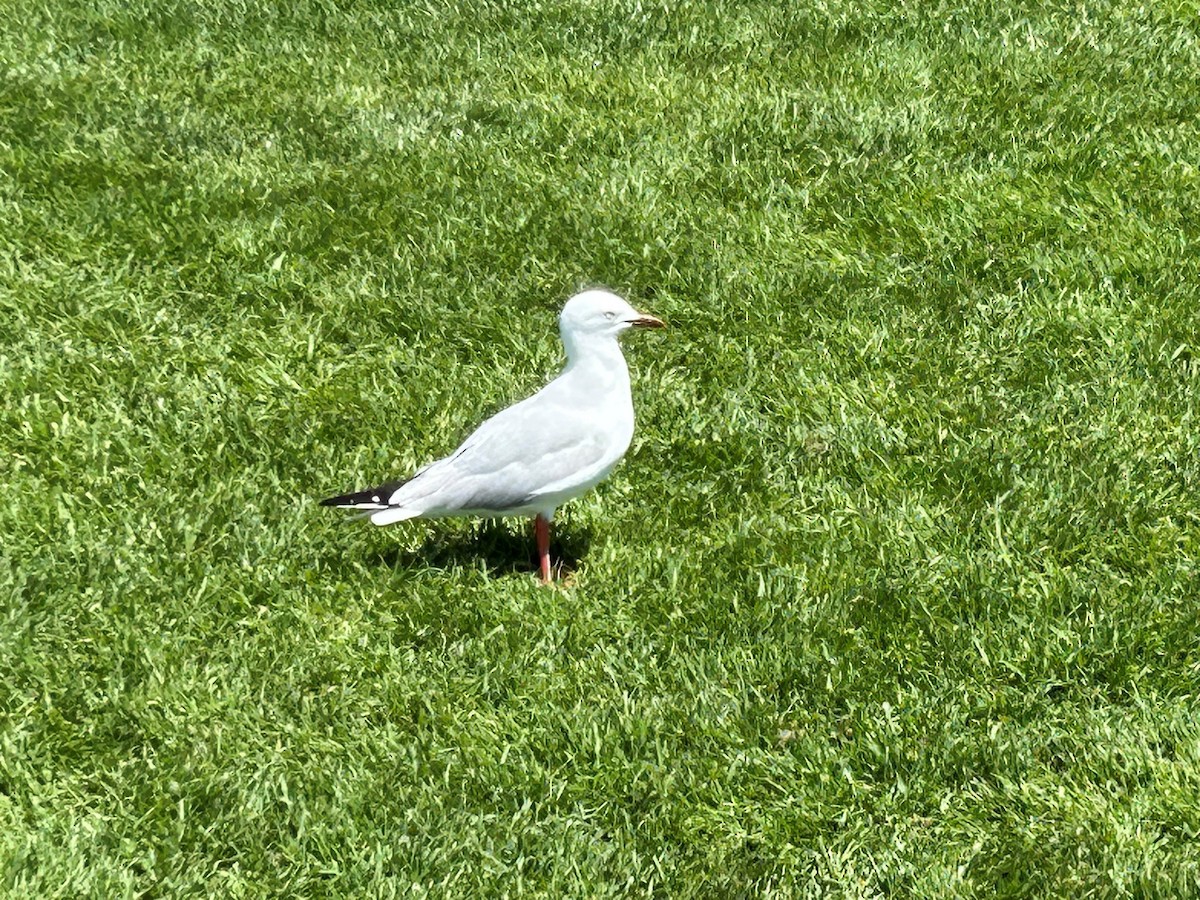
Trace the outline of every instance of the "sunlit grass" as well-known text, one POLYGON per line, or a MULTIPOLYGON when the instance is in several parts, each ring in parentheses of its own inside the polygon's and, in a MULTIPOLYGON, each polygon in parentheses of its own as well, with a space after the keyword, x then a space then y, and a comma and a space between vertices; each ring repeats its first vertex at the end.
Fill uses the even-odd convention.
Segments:
POLYGON ((14 0, 0 30, 0 882, 8 896, 1185 896, 1200 891, 1200 739, 1198 694, 1200 56, 1194 4, 710 4, 572 3, 419 5, 37 4, 14 0), (542 384, 561 364, 554 315, 572 290, 605 284, 672 325, 627 343, 640 426, 627 460, 606 483, 562 512, 555 549, 569 564, 564 588, 538 587, 526 522, 350 525, 314 504, 319 497, 403 474, 454 445, 479 419, 542 384))

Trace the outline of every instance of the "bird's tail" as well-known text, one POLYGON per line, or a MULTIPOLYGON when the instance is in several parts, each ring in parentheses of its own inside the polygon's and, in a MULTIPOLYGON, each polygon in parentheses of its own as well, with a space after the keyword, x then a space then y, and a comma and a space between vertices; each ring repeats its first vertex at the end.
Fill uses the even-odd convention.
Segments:
POLYGON ((369 518, 374 525, 381 526, 391 524, 395 522, 417 517, 419 513, 400 507, 390 507, 383 510, 375 512, 369 514, 369 518))
POLYGON ((320 501, 320 505, 360 511, 376 525, 384 525, 410 518, 417 517, 419 513, 399 506, 391 505, 389 501, 395 491, 406 482, 395 482, 365 490, 327 498, 320 501))

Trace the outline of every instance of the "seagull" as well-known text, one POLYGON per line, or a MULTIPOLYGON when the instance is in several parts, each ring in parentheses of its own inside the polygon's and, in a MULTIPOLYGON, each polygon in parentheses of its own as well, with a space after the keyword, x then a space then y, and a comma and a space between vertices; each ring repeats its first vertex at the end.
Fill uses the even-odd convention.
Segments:
POLYGON ((662 328, 665 324, 654 316, 639 312, 621 297, 606 290, 588 290, 569 298, 558 319, 567 362, 560 374, 538 392, 485 420, 452 454, 425 465, 407 479, 321 500, 321 505, 360 511, 379 527, 411 518, 533 516, 542 582, 550 583, 549 528, 557 508, 601 482, 624 456, 634 432, 634 416, 628 371, 617 337, 630 328, 662 328))

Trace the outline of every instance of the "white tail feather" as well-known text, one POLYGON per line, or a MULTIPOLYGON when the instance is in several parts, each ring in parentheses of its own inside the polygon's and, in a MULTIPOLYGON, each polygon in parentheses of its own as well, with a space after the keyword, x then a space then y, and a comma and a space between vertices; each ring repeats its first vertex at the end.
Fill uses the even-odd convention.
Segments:
POLYGON ((416 517, 421 513, 398 507, 392 507, 370 514, 369 518, 374 525, 381 526, 416 517))

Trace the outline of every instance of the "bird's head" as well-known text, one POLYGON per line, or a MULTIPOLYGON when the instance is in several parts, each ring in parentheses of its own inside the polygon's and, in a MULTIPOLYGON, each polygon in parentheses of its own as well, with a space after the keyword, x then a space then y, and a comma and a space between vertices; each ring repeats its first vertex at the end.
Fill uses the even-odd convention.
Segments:
POLYGON ((632 327, 647 328, 660 328, 665 326, 660 319, 636 310, 620 296, 605 290, 587 290, 574 296, 565 305, 559 317, 561 335, 568 345, 576 340, 596 336, 616 336, 632 327))

